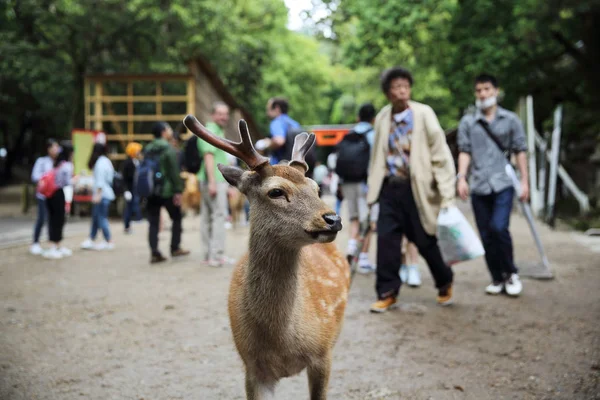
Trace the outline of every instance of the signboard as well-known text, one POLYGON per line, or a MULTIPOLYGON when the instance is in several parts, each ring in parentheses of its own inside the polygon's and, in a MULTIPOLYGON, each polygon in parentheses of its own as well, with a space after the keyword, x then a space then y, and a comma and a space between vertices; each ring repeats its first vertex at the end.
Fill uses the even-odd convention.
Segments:
POLYGON ((79 176, 83 171, 87 175, 91 175, 91 171, 89 171, 87 165, 95 143, 106 143, 106 136, 104 132, 91 130, 79 129, 74 129, 72 132, 72 142, 74 149, 73 157, 74 169, 74 174, 79 176))

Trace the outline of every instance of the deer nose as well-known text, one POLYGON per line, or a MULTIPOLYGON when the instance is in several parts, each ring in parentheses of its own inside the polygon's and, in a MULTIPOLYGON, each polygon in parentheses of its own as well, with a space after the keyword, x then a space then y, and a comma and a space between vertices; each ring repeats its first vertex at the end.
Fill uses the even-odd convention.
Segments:
POLYGON ((336 214, 326 214, 322 216, 324 220, 327 224, 330 230, 336 232, 341 230, 342 229, 341 218, 336 214))

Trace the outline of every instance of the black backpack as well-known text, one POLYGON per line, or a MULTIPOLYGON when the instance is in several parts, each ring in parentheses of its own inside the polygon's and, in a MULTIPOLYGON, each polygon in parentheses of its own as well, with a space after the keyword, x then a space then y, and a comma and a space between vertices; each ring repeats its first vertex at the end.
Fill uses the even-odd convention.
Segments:
POLYGON ((198 148, 198 136, 193 135, 186 141, 183 156, 183 166, 188 173, 196 174, 200 171, 202 164, 203 159, 198 148))
POLYGON ((346 182, 362 182, 367 180, 370 157, 370 147, 365 133, 361 134, 351 131, 346 134, 341 142, 336 146, 337 158, 335 171, 338 176, 346 182))
MULTIPOLYGON (((290 161, 292 157, 292 155, 295 137, 299 134, 307 131, 300 127, 289 127, 286 133, 286 138, 284 146, 284 151, 282 159, 290 161)), ((307 171, 306 176, 310 178, 312 176, 317 159, 316 152, 316 145, 313 145, 305 157, 305 161, 309 168, 308 173, 307 171)))
POLYGON ((123 176, 124 175, 120 172, 115 171, 113 177, 112 188, 116 196, 120 196, 121 195, 126 191, 125 188, 125 184, 123 176))

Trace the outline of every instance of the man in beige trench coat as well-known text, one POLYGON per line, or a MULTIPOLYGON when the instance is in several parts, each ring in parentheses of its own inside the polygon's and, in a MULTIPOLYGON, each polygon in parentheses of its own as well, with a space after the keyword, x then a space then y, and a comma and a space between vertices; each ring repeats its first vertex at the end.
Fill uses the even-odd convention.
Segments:
POLYGON ((455 166, 442 129, 434 112, 429 106, 410 100, 413 78, 409 71, 396 67, 385 71, 381 78, 381 86, 390 103, 381 110, 375 119, 375 137, 369 172, 367 201, 369 205, 379 202, 380 207, 377 228, 377 267, 376 288, 378 301, 371 306, 372 312, 384 312, 396 303, 401 283, 399 271, 402 262, 400 248, 403 235, 416 245, 429 267, 438 290, 437 302, 441 305, 452 304, 452 292, 453 272, 443 260, 436 239, 436 222, 440 210, 453 204, 456 191, 455 185, 456 177, 455 166))

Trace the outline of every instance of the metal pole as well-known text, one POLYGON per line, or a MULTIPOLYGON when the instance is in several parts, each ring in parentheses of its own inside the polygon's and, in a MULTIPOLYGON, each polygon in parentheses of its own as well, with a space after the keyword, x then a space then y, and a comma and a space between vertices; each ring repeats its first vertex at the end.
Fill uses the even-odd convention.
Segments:
POLYGON ((545 211, 546 203, 545 205, 546 191, 547 167, 547 161, 546 157, 547 149, 547 143, 548 142, 544 141, 539 144, 540 158, 540 165, 538 182, 539 184, 539 191, 540 209, 537 214, 538 217, 541 217, 543 212, 545 211))
POLYGON ((536 157, 535 136, 533 101, 532 96, 528 95, 526 99, 526 122, 528 145, 528 149, 530 188, 531 204, 534 215, 538 215, 541 209, 540 194, 538 190, 536 157))
POLYGON ((555 206, 556 190, 558 166, 559 162, 560 148, 561 124, 562 116, 562 105, 558 105, 554 114, 554 129, 552 135, 551 162, 550 163, 549 188, 547 206, 548 206, 547 221, 550 226, 554 227, 555 212, 554 208, 555 206))

